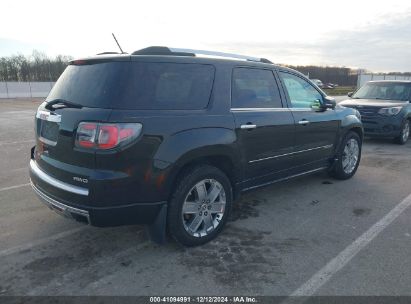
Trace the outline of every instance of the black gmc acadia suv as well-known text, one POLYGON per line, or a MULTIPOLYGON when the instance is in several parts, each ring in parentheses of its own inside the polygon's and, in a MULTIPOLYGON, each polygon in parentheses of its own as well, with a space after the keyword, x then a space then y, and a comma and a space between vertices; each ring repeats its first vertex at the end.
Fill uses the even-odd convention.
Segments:
POLYGON ((35 120, 36 146, 31 149, 30 176, 33 189, 48 206, 62 215, 96 226, 147 224, 152 239, 163 243, 167 231, 179 242, 187 246, 199 245, 211 240, 221 231, 229 216, 233 202, 241 192, 317 171, 327 170, 337 179, 347 179, 354 175, 360 162, 363 130, 358 110, 341 107, 299 72, 272 64, 269 60, 237 55, 200 51, 150 47, 130 54, 111 54, 71 61, 44 102, 39 106, 35 120), (213 55, 205 58, 196 55, 213 55))

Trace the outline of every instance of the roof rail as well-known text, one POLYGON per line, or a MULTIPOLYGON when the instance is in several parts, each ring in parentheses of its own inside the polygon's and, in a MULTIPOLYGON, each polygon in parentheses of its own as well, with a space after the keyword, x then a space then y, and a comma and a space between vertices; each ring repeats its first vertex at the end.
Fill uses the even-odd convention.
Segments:
POLYGON ((203 50, 187 49, 177 48, 171 48, 159 46, 152 46, 154 47, 149 47, 133 52, 132 55, 159 55, 182 56, 189 56, 202 55, 220 57, 238 59, 256 62, 268 63, 273 64, 270 60, 264 58, 260 58, 229 53, 209 51, 203 50))
POLYGON ((108 51, 106 52, 102 52, 95 55, 102 55, 117 54, 122 54, 117 52, 112 51, 108 51))

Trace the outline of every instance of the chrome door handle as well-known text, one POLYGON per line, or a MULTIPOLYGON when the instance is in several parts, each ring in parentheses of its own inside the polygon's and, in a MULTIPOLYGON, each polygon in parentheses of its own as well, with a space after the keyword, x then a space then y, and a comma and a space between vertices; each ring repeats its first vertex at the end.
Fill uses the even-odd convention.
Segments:
POLYGON ((297 123, 300 125, 307 125, 311 122, 307 120, 306 120, 302 120, 297 123))
POLYGON ((244 124, 246 125, 241 125, 241 127, 239 128, 244 129, 254 129, 258 126, 254 124, 244 124))

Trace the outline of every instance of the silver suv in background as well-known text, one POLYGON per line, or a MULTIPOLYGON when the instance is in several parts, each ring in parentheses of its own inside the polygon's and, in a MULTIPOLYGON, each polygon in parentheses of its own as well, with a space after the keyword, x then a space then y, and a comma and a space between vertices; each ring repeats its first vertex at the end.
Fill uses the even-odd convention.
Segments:
POLYGON ((394 81, 370 81, 360 88, 354 93, 348 93, 349 99, 339 103, 343 106, 357 109, 361 115, 364 128, 365 136, 374 137, 390 137, 395 139, 398 144, 405 144, 409 138, 411 121, 411 81, 402 81, 396 80, 394 81))

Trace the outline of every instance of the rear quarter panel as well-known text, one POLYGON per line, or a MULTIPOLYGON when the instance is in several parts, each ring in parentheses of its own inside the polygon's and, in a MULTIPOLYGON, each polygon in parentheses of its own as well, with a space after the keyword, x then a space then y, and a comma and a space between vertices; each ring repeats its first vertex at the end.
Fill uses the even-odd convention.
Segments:
MULTIPOLYGON (((153 200, 164 200, 168 199, 170 188, 180 168, 193 160, 209 156, 228 156, 234 164, 239 164, 238 152, 234 127, 234 120, 230 112, 225 115, 212 115, 205 110, 194 113, 180 113, 167 111, 161 115, 152 113, 142 113, 142 111, 113 111, 109 121, 124 122, 122 121, 142 123, 143 129, 139 139, 135 144, 120 151, 109 153, 99 153, 96 158, 99 170, 114 170, 126 173, 129 177, 130 183, 134 184, 135 193, 143 193, 141 199, 148 201, 153 200)), ((129 201, 134 194, 130 193, 129 201)))

